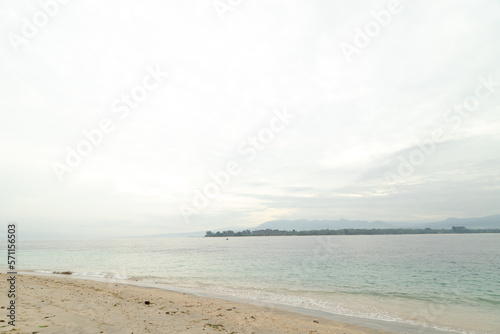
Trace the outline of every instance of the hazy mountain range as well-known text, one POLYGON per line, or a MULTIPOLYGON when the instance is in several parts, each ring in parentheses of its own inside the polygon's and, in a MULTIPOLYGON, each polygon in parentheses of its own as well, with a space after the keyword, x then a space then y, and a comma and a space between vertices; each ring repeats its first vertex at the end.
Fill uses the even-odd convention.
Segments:
MULTIPOLYGON (((429 228, 438 229, 445 228, 447 229, 453 226, 464 226, 469 229, 490 228, 500 228, 500 214, 491 216, 472 218, 448 218, 439 222, 423 223, 393 222, 354 220, 341 219, 337 220, 279 220, 269 221, 252 228, 248 228, 251 230, 271 229, 286 230, 298 230, 338 229, 353 228, 369 229, 374 228, 429 228)), ((147 236, 139 236, 142 237, 154 238, 171 237, 197 237, 204 236, 207 231, 200 231, 196 232, 172 233, 147 236)), ((227 230, 239 231, 247 229, 246 228, 236 227, 227 227, 219 229, 213 229, 212 232, 227 230)))
POLYGON ((436 229, 445 228, 450 228, 453 226, 464 226, 471 229, 480 228, 500 228, 500 214, 491 216, 474 218, 448 218, 442 221, 426 223, 387 222, 379 221, 349 220, 344 219, 334 220, 293 220, 295 221, 282 220, 270 221, 257 226, 256 229, 266 229, 293 230, 335 229, 354 228, 368 229, 375 228, 432 228, 436 229))

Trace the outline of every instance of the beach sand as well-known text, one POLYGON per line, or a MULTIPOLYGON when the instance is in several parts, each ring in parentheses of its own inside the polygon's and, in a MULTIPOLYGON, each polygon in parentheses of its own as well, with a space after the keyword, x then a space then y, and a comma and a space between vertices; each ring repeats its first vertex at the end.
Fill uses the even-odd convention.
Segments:
MULTIPOLYGON (((0 333, 66 333, 70 334, 87 333, 135 333, 249 333, 353 333, 389 333, 354 325, 301 315, 276 308, 264 307, 214 298, 203 297, 160 289, 78 279, 68 276, 17 275, 16 327, 9 325, 6 308, 9 304, 6 291, 1 292, 0 333)), ((6 282, 8 275, 1 274, 1 282, 6 282)))

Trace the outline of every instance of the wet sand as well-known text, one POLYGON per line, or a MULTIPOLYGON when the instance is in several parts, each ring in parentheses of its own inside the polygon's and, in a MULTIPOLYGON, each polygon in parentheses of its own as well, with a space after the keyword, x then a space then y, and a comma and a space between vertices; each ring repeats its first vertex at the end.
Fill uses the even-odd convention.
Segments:
MULTIPOLYGON (((0 333, 66 333, 70 334, 87 333, 209 333, 307 333, 331 333, 348 334, 371 333, 375 334, 387 332, 320 318, 311 317, 275 308, 263 307, 215 298, 203 297, 161 289, 78 279, 65 275, 53 276, 31 275, 17 275, 16 327, 9 325, 6 317, 9 300, 6 293, 2 292, 1 302, 0 333)), ((4 283, 8 278, 6 274, 0 274, 1 279, 4 283)))

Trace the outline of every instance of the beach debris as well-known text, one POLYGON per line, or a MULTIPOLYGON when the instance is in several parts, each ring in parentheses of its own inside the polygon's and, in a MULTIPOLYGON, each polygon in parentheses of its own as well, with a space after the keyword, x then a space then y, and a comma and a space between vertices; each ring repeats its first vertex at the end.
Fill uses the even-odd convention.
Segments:
POLYGON ((43 327, 48 327, 48 325, 41 325, 38 327, 45 328, 43 327))
POLYGON ((319 321, 317 320, 313 320, 314 323, 319 323, 319 321))
POLYGON ((204 327, 209 326, 215 329, 218 329, 219 331, 223 330, 224 326, 225 325, 219 324, 214 324, 208 323, 204 325, 204 327))
POLYGON ((44 319, 47 318, 55 317, 55 315, 50 315, 52 316, 48 316, 44 317, 44 319))
POLYGON ((151 304, 150 303, 150 301, 145 301, 144 303, 147 305, 151 304))

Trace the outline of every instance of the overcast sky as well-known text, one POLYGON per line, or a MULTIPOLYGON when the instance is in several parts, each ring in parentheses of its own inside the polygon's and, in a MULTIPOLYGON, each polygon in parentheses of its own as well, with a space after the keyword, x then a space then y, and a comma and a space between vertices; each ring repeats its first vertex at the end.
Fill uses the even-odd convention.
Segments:
POLYGON ((27 238, 79 238, 142 235, 215 229, 228 226, 246 228, 274 219, 351 219, 426 222, 452 217, 474 217, 500 213, 500 3, 496 0, 468 1, 400 1, 262 0, 110 1, 17 1, 0 1, 0 216, 3 222, 18 222, 20 233, 27 238))

